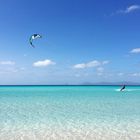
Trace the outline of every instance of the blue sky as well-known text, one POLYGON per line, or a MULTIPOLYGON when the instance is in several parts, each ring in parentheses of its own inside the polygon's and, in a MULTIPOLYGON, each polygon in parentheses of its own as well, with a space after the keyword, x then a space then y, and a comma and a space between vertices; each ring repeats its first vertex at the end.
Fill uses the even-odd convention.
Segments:
POLYGON ((9 0, 7 1, 1 0, 0 9, 0 80, 0 84, 80 84, 86 82, 91 82, 91 83, 104 81, 108 82, 127 81, 140 82, 140 6, 140 0, 105 0, 107 1, 99 0, 24 0, 9 0), (36 48, 32 48, 29 43, 29 38, 33 33, 38 33, 42 35, 43 39, 38 39, 34 41, 36 48))

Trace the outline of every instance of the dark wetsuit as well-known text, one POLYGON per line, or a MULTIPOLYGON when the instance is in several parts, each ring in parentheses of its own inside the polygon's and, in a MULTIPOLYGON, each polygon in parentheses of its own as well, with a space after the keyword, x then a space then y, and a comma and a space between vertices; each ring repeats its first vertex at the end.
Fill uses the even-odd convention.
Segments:
POLYGON ((125 84, 121 89, 120 91, 123 91, 125 88, 125 84))

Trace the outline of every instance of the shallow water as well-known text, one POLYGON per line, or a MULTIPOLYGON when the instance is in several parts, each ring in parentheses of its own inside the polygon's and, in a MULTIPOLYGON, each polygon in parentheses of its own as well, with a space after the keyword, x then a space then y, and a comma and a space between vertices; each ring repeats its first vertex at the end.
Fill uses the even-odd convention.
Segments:
POLYGON ((0 140, 81 140, 121 140, 140 140, 140 86, 127 86, 125 91, 119 93, 119 86, 1 86, 0 89, 0 140))

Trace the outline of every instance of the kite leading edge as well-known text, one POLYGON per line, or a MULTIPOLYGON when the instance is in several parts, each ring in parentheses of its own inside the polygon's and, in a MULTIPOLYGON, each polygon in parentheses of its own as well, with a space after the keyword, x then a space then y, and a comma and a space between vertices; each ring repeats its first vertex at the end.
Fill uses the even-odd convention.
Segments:
POLYGON ((31 36, 29 40, 31 46, 35 48, 34 43, 33 45, 33 40, 37 39, 38 38, 42 38, 42 36, 38 34, 35 34, 31 35, 31 36))

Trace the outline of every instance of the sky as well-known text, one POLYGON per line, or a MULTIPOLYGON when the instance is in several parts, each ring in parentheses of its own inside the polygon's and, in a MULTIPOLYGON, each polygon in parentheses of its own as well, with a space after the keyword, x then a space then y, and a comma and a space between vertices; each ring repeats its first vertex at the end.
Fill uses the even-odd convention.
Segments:
POLYGON ((109 82, 129 81, 134 82, 140 82, 140 0, 71 0, 1 0, 0 3, 0 85, 13 85, 22 84, 26 85, 31 84, 79 84, 86 83, 109 82), (35 49, 29 43, 29 37, 35 33, 41 34, 43 38, 34 40, 35 49))

